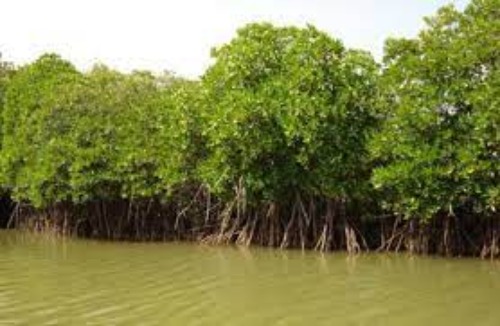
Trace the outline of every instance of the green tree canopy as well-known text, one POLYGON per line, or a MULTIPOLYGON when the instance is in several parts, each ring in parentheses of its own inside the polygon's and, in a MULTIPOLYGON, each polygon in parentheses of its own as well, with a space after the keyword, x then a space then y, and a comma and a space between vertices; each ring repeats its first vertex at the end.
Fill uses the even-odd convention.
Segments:
POLYGON ((332 196, 351 195, 367 177, 366 168, 365 141, 374 123, 374 103, 377 91, 377 79, 378 67, 370 56, 364 52, 346 50, 340 41, 334 39, 310 26, 306 28, 286 27, 275 27, 269 24, 251 24, 239 30, 236 37, 229 43, 213 51, 215 62, 203 77, 203 84, 206 90, 207 104, 204 119, 204 133, 207 138, 208 158, 201 166, 201 177, 216 191, 230 189, 242 179, 249 195, 257 199, 278 200, 302 191, 332 196))
POLYGON ((69 161, 71 156, 70 145, 65 138, 71 129, 72 123, 68 109, 75 98, 75 91, 83 76, 68 62, 63 60, 56 55, 50 54, 41 57, 33 63, 19 69, 10 82, 5 98, 5 106, 2 115, 3 128, 2 147, 0 163, 3 184, 12 192, 13 197, 19 200, 28 200, 36 204, 41 204, 44 198, 66 199, 69 195, 67 184, 69 161))
POLYGON ((123 198, 150 198, 156 196, 165 196, 174 187, 188 179, 188 160, 194 151, 191 139, 194 135, 193 126, 199 105, 199 84, 170 76, 155 76, 148 72, 119 73, 99 64, 86 74, 80 73, 68 62, 55 55, 49 54, 41 57, 33 63, 21 68, 12 80, 6 94, 5 109, 2 115, 5 129, 0 165, 4 176, 3 184, 9 188, 17 200, 26 200, 37 206, 48 205, 63 201, 81 202, 95 199, 104 200, 123 198))
POLYGON ((385 94, 386 118, 384 126, 373 140, 371 148, 374 156, 383 165, 374 170, 373 183, 384 191, 387 203, 398 212, 409 217, 431 217, 440 212, 452 214, 457 207, 473 204, 478 210, 493 209, 498 205, 499 152, 498 71, 500 60, 499 45, 500 25, 500 2, 496 0, 473 0, 463 13, 451 6, 443 7, 436 16, 427 19, 427 28, 415 39, 387 40, 384 61, 385 71, 382 86, 385 94))

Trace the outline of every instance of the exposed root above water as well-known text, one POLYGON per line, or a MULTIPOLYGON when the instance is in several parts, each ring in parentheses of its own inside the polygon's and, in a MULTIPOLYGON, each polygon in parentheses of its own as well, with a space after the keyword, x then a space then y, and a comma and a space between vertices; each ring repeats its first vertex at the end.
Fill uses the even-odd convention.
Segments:
POLYGON ((43 209, 36 209, 26 204, 18 204, 11 215, 10 226, 59 235, 130 241, 154 241, 187 240, 216 245, 236 244, 243 246, 257 245, 285 249, 292 248, 309 249, 323 252, 344 250, 353 255, 368 251, 387 252, 406 252, 412 254, 437 254, 447 256, 474 256, 493 259, 500 257, 500 225, 498 216, 482 219, 478 225, 477 219, 443 214, 430 220, 422 221, 389 215, 368 219, 355 215, 343 199, 303 198, 297 195, 290 205, 274 203, 265 203, 257 207, 247 205, 244 192, 239 191, 233 200, 223 203, 212 198, 203 188, 192 192, 188 198, 183 194, 183 200, 173 200, 165 204, 156 199, 101 201, 90 202, 83 205, 59 204, 43 209))

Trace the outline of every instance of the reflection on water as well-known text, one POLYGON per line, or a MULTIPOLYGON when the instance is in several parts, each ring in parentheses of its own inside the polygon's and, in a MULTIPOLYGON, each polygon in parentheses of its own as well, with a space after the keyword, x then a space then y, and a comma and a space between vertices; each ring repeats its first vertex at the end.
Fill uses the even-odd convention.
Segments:
POLYGON ((497 303, 500 298, 500 267, 498 262, 486 262, 475 260, 449 260, 438 258, 411 258, 406 256, 370 255, 351 257, 341 254, 322 255, 317 253, 239 248, 209 247, 192 244, 160 244, 108 243, 78 240, 65 240, 8 232, 0 232, 0 325, 216 325, 483 325, 500 325, 500 310, 497 303))

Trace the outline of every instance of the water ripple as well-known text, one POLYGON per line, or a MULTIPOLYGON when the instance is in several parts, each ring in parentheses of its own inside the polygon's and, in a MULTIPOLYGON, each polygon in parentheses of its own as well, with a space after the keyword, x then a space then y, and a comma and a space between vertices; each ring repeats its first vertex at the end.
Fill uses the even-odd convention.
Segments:
POLYGON ((0 236, 0 325, 310 325, 348 324, 353 325, 420 325, 424 323, 466 325, 499 325, 500 313, 496 306, 500 285, 500 269, 498 265, 469 260, 408 259, 404 256, 385 256, 369 255, 351 259, 342 254, 320 255, 315 253, 283 252, 262 249, 222 248, 203 247, 192 244, 148 244, 106 243, 87 241, 60 240, 2 232, 0 236))

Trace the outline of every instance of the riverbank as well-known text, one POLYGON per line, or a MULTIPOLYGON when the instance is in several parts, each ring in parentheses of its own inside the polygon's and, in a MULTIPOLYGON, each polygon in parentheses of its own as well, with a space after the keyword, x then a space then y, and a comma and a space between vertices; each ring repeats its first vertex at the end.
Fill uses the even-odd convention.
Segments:
POLYGON ((498 45, 499 0, 471 0, 464 10, 446 6, 427 19, 421 32, 412 39, 387 39, 382 60, 377 60, 365 51, 347 46, 339 39, 313 26, 280 26, 259 22, 243 25, 230 40, 212 51, 212 63, 198 80, 188 80, 171 73, 159 74, 145 71, 119 72, 101 64, 83 72, 57 54, 49 53, 19 67, 0 60, 0 193, 7 202, 12 198, 14 213, 3 219, 3 225, 65 236, 134 241, 161 241, 182 240, 218 244, 256 245, 283 249, 298 248, 324 252, 346 250, 351 256, 363 251, 388 251, 447 256, 470 256, 493 259, 500 255, 500 138, 500 56, 498 45))
POLYGON ((475 216, 441 216, 423 222, 416 219, 406 219, 390 215, 366 219, 350 214, 346 208, 332 201, 301 201, 286 207, 271 204, 257 208, 244 207, 241 203, 231 202, 227 203, 208 201, 208 197, 198 191, 186 207, 176 206, 175 202, 167 204, 154 200, 136 202, 123 200, 111 202, 98 201, 85 205, 59 205, 44 209, 37 209, 28 205, 14 205, 9 220, 9 227, 54 235, 122 241, 155 242, 186 241, 217 245, 230 245, 270 247, 281 249, 295 248, 324 252, 345 251, 352 256, 363 252, 406 252, 411 254, 436 255, 447 257, 479 257, 483 259, 500 258, 500 220, 494 218, 478 220, 475 216))

